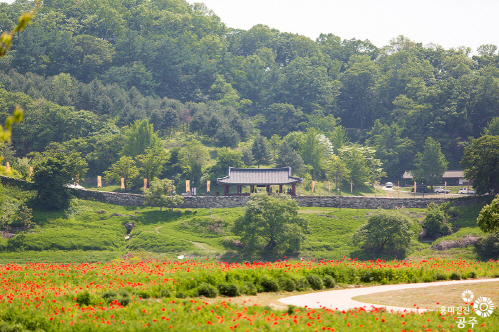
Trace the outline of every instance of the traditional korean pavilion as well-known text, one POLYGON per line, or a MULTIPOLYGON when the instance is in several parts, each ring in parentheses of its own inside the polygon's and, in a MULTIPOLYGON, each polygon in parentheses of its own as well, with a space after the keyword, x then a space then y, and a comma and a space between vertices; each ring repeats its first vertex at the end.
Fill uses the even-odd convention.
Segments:
POLYGON ((292 176, 291 167, 275 168, 237 168, 229 167, 228 174, 226 177, 220 178, 217 179, 217 183, 224 186, 224 196, 233 195, 250 195, 246 193, 242 194, 242 187, 246 185, 250 185, 250 193, 254 193, 258 187, 264 187, 268 193, 272 193, 272 186, 278 186, 278 192, 283 194, 283 186, 285 185, 292 186, 286 191, 291 195, 296 195, 296 184, 304 181, 301 178, 292 176), (235 194, 229 194, 230 185, 238 186, 235 194))

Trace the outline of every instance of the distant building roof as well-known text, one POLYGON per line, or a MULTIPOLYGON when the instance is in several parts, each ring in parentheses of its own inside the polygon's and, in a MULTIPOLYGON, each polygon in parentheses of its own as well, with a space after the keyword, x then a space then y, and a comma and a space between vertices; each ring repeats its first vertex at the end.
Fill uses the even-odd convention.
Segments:
POLYGON ((254 185, 283 185, 302 182, 303 180, 298 177, 293 177, 291 171, 291 167, 275 168, 237 168, 229 167, 228 174, 226 177, 220 178, 217 179, 217 183, 222 184, 254 185))
MULTIPOLYGON (((443 178, 464 178, 464 172, 461 170, 447 170, 449 171, 445 171, 442 177, 443 178)), ((407 171, 403 174, 402 179, 412 179, 412 173, 409 171, 407 171)))

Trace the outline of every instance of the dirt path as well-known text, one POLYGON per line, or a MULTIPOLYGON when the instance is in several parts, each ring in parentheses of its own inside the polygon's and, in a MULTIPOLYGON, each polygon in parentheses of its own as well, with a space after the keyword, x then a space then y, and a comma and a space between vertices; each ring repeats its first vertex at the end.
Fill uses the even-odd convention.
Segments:
POLYGON ((297 306, 313 308, 319 308, 323 307, 331 309, 342 310, 346 310, 363 307, 367 310, 373 306, 386 308, 387 310, 402 311, 406 310, 421 313, 427 309, 409 308, 380 305, 374 305, 369 303, 365 303, 353 300, 352 298, 358 296, 389 291, 416 288, 420 288, 471 283, 492 282, 499 282, 499 278, 495 279, 464 280, 458 281, 448 281, 427 283, 405 284, 378 286, 358 288, 352 288, 340 290, 336 290, 293 296, 280 299, 278 300, 285 304, 291 304, 297 306))
POLYGON ((159 226, 155 228, 157 234, 160 234, 159 229, 163 226, 159 226))

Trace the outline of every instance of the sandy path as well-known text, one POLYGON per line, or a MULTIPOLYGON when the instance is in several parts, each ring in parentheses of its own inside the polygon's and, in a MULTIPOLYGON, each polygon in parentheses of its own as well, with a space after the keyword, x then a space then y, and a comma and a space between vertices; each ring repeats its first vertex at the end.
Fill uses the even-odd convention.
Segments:
MULTIPOLYGON (((285 304, 290 304, 302 307, 306 306, 310 308, 319 308, 324 307, 329 309, 346 310, 363 307, 368 310, 373 306, 386 308, 388 310, 401 311, 405 311, 423 312, 427 309, 408 308, 391 306, 377 305, 356 301, 352 299, 353 297, 370 294, 404 289, 434 287, 449 285, 488 282, 499 282, 499 278, 494 279, 482 279, 454 281, 447 281, 427 283, 403 284, 390 285, 356 288, 343 289, 293 296, 280 299, 278 300, 285 304)), ((422 296, 424 296, 424 292, 422 289, 422 296)))

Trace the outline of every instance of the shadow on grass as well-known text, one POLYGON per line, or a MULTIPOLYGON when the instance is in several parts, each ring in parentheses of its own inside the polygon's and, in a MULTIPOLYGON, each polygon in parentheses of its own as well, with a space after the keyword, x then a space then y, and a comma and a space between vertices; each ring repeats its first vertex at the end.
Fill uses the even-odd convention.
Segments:
POLYGON ((144 225, 149 225, 159 223, 167 223, 171 222, 176 221, 183 218, 196 215, 196 211, 185 210, 187 211, 178 210, 164 209, 162 211, 158 210, 151 211, 141 212, 138 220, 144 225))

